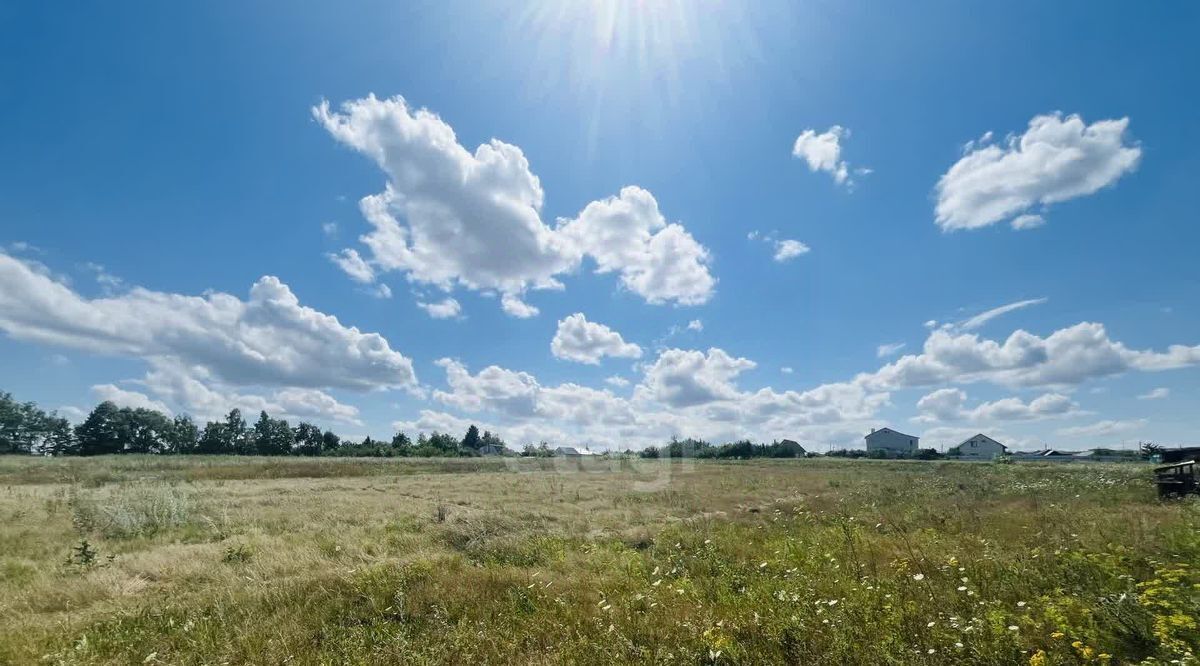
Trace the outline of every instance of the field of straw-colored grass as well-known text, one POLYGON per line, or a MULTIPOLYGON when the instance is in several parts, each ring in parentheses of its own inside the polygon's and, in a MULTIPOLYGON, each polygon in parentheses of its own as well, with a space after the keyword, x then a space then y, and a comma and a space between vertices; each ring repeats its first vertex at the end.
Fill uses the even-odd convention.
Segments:
POLYGON ((1147 466, 994 464, 805 460, 743 462, 543 459, 351 460, 130 456, 92 459, 0 458, 0 663, 128 664, 553 663, 1075 664, 1196 662, 1200 612, 1200 504, 1157 501, 1147 466))

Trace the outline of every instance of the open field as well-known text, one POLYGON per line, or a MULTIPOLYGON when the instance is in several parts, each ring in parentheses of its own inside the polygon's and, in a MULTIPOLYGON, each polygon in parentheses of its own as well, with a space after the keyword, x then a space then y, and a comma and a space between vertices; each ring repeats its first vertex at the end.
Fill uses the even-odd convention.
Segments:
POLYGON ((1143 465, 1022 465, 816 460, 735 462, 508 460, 489 459, 353 460, 122 456, 90 459, 0 458, 0 663, 578 663, 646 662, 1000 664, 1194 663, 1200 613, 1200 505, 1193 501, 1160 504, 1143 465))

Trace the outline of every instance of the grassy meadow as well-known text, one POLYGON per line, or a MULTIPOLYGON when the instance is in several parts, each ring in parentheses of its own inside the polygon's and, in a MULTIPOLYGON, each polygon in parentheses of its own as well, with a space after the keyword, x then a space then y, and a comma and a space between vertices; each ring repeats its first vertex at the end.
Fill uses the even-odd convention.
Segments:
POLYGON ((1033 664, 1196 663, 1200 613, 1200 503, 1157 501, 1147 466, 857 461, 822 459, 751 462, 527 459, 320 459, 124 456, 86 459, 0 458, 0 663, 103 664, 589 663, 1033 664))

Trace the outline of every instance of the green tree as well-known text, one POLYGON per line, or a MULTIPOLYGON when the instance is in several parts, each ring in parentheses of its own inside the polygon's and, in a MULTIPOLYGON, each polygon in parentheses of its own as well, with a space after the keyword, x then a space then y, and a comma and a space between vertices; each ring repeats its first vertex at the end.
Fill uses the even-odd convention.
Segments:
POLYGON ((480 433, 478 427, 471 423, 461 443, 462 447, 473 451, 478 449, 480 446, 480 433))
POLYGON ((392 437, 391 446, 396 455, 401 456, 408 456, 412 455, 413 449, 413 444, 409 437, 404 432, 398 432, 392 437))
POLYGON ((78 453, 78 448, 74 430, 67 419, 55 416, 51 420, 46 438, 42 448, 42 453, 53 456, 74 455, 78 453))
POLYGON ((123 431, 124 427, 123 418, 119 408, 112 401, 104 401, 95 407, 85 420, 75 430, 79 454, 84 456, 120 453, 123 449, 123 431))
POLYGON ((0 393, 0 454, 9 453, 28 454, 35 451, 49 433, 50 417, 39 409, 32 402, 20 403, 16 402, 9 393, 0 393))
POLYGON ((254 454, 253 443, 247 426, 239 408, 234 408, 226 415, 224 433, 227 439, 227 447, 230 452, 241 455, 250 455, 254 454))
POLYGON ((234 453, 230 447, 229 439, 225 431, 226 425, 221 422, 208 422, 205 427, 199 439, 196 452, 203 454, 229 454, 234 453))
POLYGON ((325 431, 322 437, 322 444, 321 451, 316 452, 319 453, 323 451, 333 452, 337 450, 341 443, 340 438, 334 433, 330 431, 325 431))
POLYGON ((293 445, 292 452, 298 455, 314 456, 322 454, 323 444, 323 434, 320 428, 310 423, 300 422, 293 431, 293 445))
POLYGON ((294 435, 289 424, 284 420, 271 419, 266 412, 262 410, 260 417, 253 430, 253 439, 255 452, 259 455, 286 455, 291 452, 294 441, 294 435))
POLYGON ((187 414, 175 416, 169 435, 167 439, 167 452, 181 454, 195 453, 199 443, 200 433, 198 427, 187 414))

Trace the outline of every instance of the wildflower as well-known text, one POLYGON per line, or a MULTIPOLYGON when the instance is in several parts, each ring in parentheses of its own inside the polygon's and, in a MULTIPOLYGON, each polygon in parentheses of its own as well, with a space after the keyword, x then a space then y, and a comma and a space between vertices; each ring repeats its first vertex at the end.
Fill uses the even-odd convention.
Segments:
POLYGON ((1022 608, 1026 606, 1026 602, 1024 601, 1019 601, 1017 604, 1018 607, 1022 607, 1022 608))
POLYGON ((1018 631, 1018 626, 1014 625, 1010 625, 1006 628, 1010 631, 1018 631))
POLYGON ((934 627, 936 623, 935 621, 931 621, 927 623, 927 627, 930 628, 934 627))
POLYGON ((912 576, 912 579, 916 581, 920 581, 924 579, 924 574, 920 573, 919 573, 912 576))
POLYGON ((967 590, 966 586, 960 586, 956 589, 961 592, 962 592, 967 590))
POLYGON ((1052 639, 1053 638, 1058 639, 1063 638, 1065 634, 1064 633, 1059 631, 1056 631, 1051 634, 1052 639))
POLYGON ((957 642, 954 644, 956 648, 962 649, 964 646, 964 644, 960 642, 957 642))
POLYGON ((760 563, 759 568, 765 568, 767 565, 767 561, 766 563, 765 561, 760 563))
POLYGON ((926 653, 931 655, 936 653, 936 649, 933 648, 929 648, 926 653))

